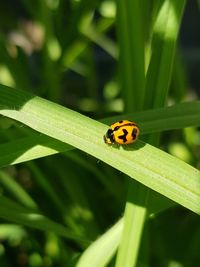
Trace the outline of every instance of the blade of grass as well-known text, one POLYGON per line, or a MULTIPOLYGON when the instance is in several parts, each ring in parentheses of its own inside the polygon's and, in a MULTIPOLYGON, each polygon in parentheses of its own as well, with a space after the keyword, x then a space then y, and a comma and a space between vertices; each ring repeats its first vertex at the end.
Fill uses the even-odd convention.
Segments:
MULTIPOLYGON (((158 15, 153 28, 153 32, 152 53, 146 79, 146 92, 145 99, 149 106, 145 106, 145 108, 151 107, 154 108, 164 106, 167 98, 172 71, 175 51, 176 43, 177 38, 181 22, 182 15, 184 8, 185 1, 179 1, 165 0, 159 10, 158 15)), ((150 135, 148 139, 147 139, 150 144, 157 145, 159 144, 159 139, 160 135, 159 134, 150 135)), ((148 196, 154 199, 154 193, 151 191, 149 191, 148 196)), ((133 265, 127 263, 127 266, 136 266, 136 258, 133 265)))
MULTIPOLYGON (((67 47, 66 51, 63 52, 62 57, 62 62, 63 68, 73 68, 73 65, 77 59, 80 55, 82 53, 87 49, 90 43, 90 39, 82 38, 83 39, 75 40, 74 43, 69 47, 67 47)), ((100 19, 97 24, 95 30, 93 25, 91 25, 93 31, 95 31, 94 35, 92 39, 97 43, 96 40, 97 39, 99 45, 101 46, 101 42, 99 44, 99 40, 101 41, 101 36, 103 36, 103 33, 107 31, 113 24, 115 20, 101 19, 100 19)), ((105 49, 108 53, 112 47, 113 51, 109 54, 114 56, 114 58, 117 57, 117 49, 111 42, 111 47, 109 42, 109 47, 105 49)), ((104 46, 101 48, 104 49, 104 46)))
MULTIPOLYGON (((146 82, 148 86, 148 78, 153 76, 149 71, 150 70, 154 73, 154 78, 152 84, 154 88, 150 88, 153 98, 149 97, 149 91, 146 90, 146 98, 149 104, 154 107, 158 106, 162 106, 165 101, 171 75, 170 69, 172 68, 173 57, 174 49, 181 18, 180 14, 174 14, 174 12, 181 11, 183 10, 182 2, 180 0, 180 5, 175 5, 170 1, 164 1, 159 13, 153 30, 154 34, 153 37, 153 45, 152 49, 153 53, 148 70, 146 82), (162 83, 163 79, 165 83, 163 87, 159 87, 162 83), (167 56, 168 62, 163 62, 167 56), (169 43, 169 37, 171 38, 169 43), (153 61, 156 64, 152 64, 153 61)), ((122 241, 120 244, 120 248, 117 257, 116 266, 136 266, 137 252, 139 251, 140 237, 142 232, 142 228, 145 218, 145 200, 149 194, 143 186, 138 186, 137 190, 135 193, 134 183, 131 183, 129 187, 129 193, 125 213, 124 233, 122 236, 122 241), (139 199, 139 195, 143 195, 144 199, 139 206, 135 205, 135 200, 139 199), (126 232, 134 233, 133 235, 128 236, 126 232), (135 231, 139 234, 135 238, 135 231), (129 247, 132 253, 129 253, 129 247), (136 219, 135 213, 138 217, 136 219), (141 222, 143 217, 143 224, 141 222), (137 223, 139 219, 140 223, 137 223)), ((150 143, 156 143, 152 140, 158 140, 158 135, 154 135, 150 143)), ((132 90, 137 94, 138 88, 133 86, 132 90)), ((130 55, 125 59, 130 62, 130 55)), ((136 80, 138 79, 138 75, 136 75, 136 80)), ((141 12, 137 13, 141 16, 141 12)), ((135 49, 133 45, 131 49, 135 49)), ((141 106, 144 104, 141 101, 141 106)), ((129 14, 127 11, 127 18, 129 14)), ((138 98, 137 101, 142 100, 138 98)), ((125 104, 127 104, 125 98, 125 104)), ((131 72, 133 69, 130 69, 131 72)), ((126 56, 128 56, 127 52, 126 56)))
POLYGON ((130 188, 126 204, 124 216, 124 228, 122 234, 121 242, 120 243, 115 266, 117 267, 124 266, 135 266, 138 254, 144 225, 147 213, 146 202, 148 199, 148 194, 149 190, 140 184, 135 181, 131 185, 129 184, 130 188))
MULTIPOLYGON (((152 54, 146 78, 146 89, 145 104, 145 108, 155 108, 160 107, 165 105, 170 84, 173 66, 176 43, 181 22, 181 20, 185 4, 185 0, 177 1, 169 0, 165 0, 158 13, 158 15, 153 28, 152 54)), ((157 146, 159 142, 159 134, 149 136, 148 142, 157 146)))
MULTIPOLYGON (((143 6, 139 0, 134 1, 130 0, 117 0, 117 17, 119 22, 117 26, 118 26, 120 49, 120 61, 122 84, 125 108, 128 112, 132 112, 136 110, 141 110, 143 106, 144 96, 144 84, 145 80, 144 59, 144 35, 143 31, 144 27, 143 16, 144 10, 143 6), (126 84, 123 84, 125 80, 126 84)), ((133 262, 136 262, 136 257, 140 242, 140 237, 142 230, 146 212, 144 207, 138 205, 133 201, 137 199, 143 202, 139 195, 139 191, 142 191, 143 186, 139 183, 135 191, 135 184, 130 180, 128 185, 129 191, 125 209, 124 222, 124 228, 118 252, 115 266, 134 266, 133 262), (134 233, 138 233, 137 238, 134 233), (131 250, 131 254, 127 252, 131 250)), ((142 194, 145 200, 144 194, 142 194)))
POLYGON ((104 234, 98 239, 89 246, 84 252, 80 258, 76 266, 79 267, 86 267, 91 266, 91 261, 92 263, 92 267, 102 267, 107 266, 107 265, 113 256, 116 250, 119 243, 123 225, 123 219, 121 219, 104 234))
POLYGON ((8 165, 12 165, 23 162, 31 160, 61 152, 66 151, 73 149, 73 147, 67 144, 54 139, 47 136, 36 133, 33 133, 32 135, 22 138, 18 139, 17 142, 14 140, 0 145, 0 167, 2 167, 8 165))
POLYGON ((109 39, 102 33, 97 30, 99 29, 95 29, 93 25, 90 23, 89 25, 88 23, 86 24, 83 23, 80 28, 81 33, 90 40, 97 44, 98 45, 103 49, 111 56, 115 59, 117 59, 118 55, 118 51, 116 46, 114 42, 109 39))
POLYGON ((147 73, 146 81, 146 85, 145 108, 150 108, 153 106, 154 108, 163 106, 165 104, 170 82, 173 65, 174 55, 176 46, 176 42, 180 26, 180 24, 185 4, 185 0, 178 1, 168 0, 163 3, 158 14, 157 19, 155 23, 153 31, 152 50, 152 54, 149 66, 147 73))
POLYGON ((109 146, 103 143, 103 136, 107 129, 107 126, 66 108, 60 106, 54 103, 32 95, 26 92, 9 88, 1 85, 0 96, 0 114, 19 121, 36 130, 42 133, 69 144, 103 161, 147 186, 178 203, 199 214, 200 212, 200 172, 196 169, 176 158, 164 152, 138 140, 137 142, 127 147, 109 146))
POLYGON ((0 171, 0 182, 4 187, 5 188, 19 201, 25 206, 29 208, 31 208, 37 210, 37 205, 27 192, 13 179, 9 176, 6 172, 0 171))
POLYGON ((119 40, 120 50, 119 56, 120 64, 120 71, 122 91, 125 103, 125 111, 132 112, 134 106, 134 110, 140 110, 143 105, 145 76, 144 75, 144 42, 142 16, 142 12, 141 1, 123 0, 117 0, 117 28, 119 40), (138 90, 134 90, 135 87, 138 90))
MULTIPOLYGON (((195 101, 193 102, 183 103, 168 107, 145 111, 132 114, 124 114, 100 120, 108 125, 113 122, 121 120, 125 118, 138 122, 141 131, 141 135, 150 133, 182 128, 186 127, 199 126, 200 124, 200 101, 195 101)), ((8 165, 15 164, 39 158, 74 149, 73 147, 65 143, 59 141, 48 136, 39 134, 37 132, 25 137, 21 138, 16 141, 16 140, 1 144, 0 147, 0 167, 8 165)))

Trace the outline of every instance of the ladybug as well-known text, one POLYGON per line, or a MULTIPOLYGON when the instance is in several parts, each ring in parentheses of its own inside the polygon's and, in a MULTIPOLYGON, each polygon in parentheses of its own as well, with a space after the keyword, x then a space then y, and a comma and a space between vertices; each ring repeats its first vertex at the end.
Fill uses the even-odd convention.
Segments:
POLYGON ((104 136, 104 142, 108 144, 129 144, 135 142, 138 137, 140 133, 140 131, 136 123, 131 121, 126 120, 122 120, 112 124, 104 136))

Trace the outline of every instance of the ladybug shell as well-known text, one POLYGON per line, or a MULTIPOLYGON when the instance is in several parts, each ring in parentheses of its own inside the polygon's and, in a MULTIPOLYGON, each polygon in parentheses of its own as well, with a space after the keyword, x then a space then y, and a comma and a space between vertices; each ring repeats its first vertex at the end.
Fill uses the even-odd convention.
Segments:
POLYGON ((108 130, 104 138, 105 143, 112 144, 116 143, 119 144, 129 144, 135 142, 138 137, 140 133, 140 131, 136 123, 131 121, 125 120, 123 120, 112 124, 108 130))

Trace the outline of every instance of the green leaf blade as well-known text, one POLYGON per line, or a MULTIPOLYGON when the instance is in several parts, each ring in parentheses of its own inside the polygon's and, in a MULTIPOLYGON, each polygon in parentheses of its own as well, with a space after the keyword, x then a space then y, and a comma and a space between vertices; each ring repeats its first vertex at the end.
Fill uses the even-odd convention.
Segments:
POLYGON ((145 185, 193 211, 200 214, 200 172, 196 169, 180 160, 175 158, 164 152, 140 141, 128 146, 108 146, 103 141, 103 136, 107 129, 107 126, 75 112, 40 98, 31 96, 25 92, 7 88, 1 88, 0 95, 0 105, 1 107, 0 114, 17 120, 42 133, 69 144, 103 161, 140 182, 145 185), (22 95, 22 100, 27 98, 27 102, 21 105, 21 109, 17 110, 8 109, 8 106, 12 107, 12 103, 17 101, 18 107, 22 102, 17 100, 16 94, 22 95), (7 101, 2 96, 7 94, 10 95, 7 101), (3 105, 7 107, 3 110, 3 105))

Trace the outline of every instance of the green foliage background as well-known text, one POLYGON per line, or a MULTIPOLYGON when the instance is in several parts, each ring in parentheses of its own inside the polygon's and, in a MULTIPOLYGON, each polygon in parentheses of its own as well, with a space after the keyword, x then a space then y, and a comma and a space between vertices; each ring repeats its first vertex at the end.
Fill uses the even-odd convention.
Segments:
POLYGON ((179 267, 198 266, 200 262, 199 250, 200 238, 199 218, 200 210, 200 156, 199 152, 200 140, 200 102, 196 99, 188 100, 189 93, 186 75, 177 41, 185 6, 185 0, 157 0, 153 1, 111 0, 66 0, 24 1, 15 1, 11 10, 8 3, 1 4, 0 59, 0 237, 0 258, 1 266, 29 266, 33 267, 46 266, 109 267, 158 266, 179 267), (128 146, 108 146, 103 141, 103 135, 111 123, 124 118, 136 121, 140 127, 141 135, 138 141, 128 146))

